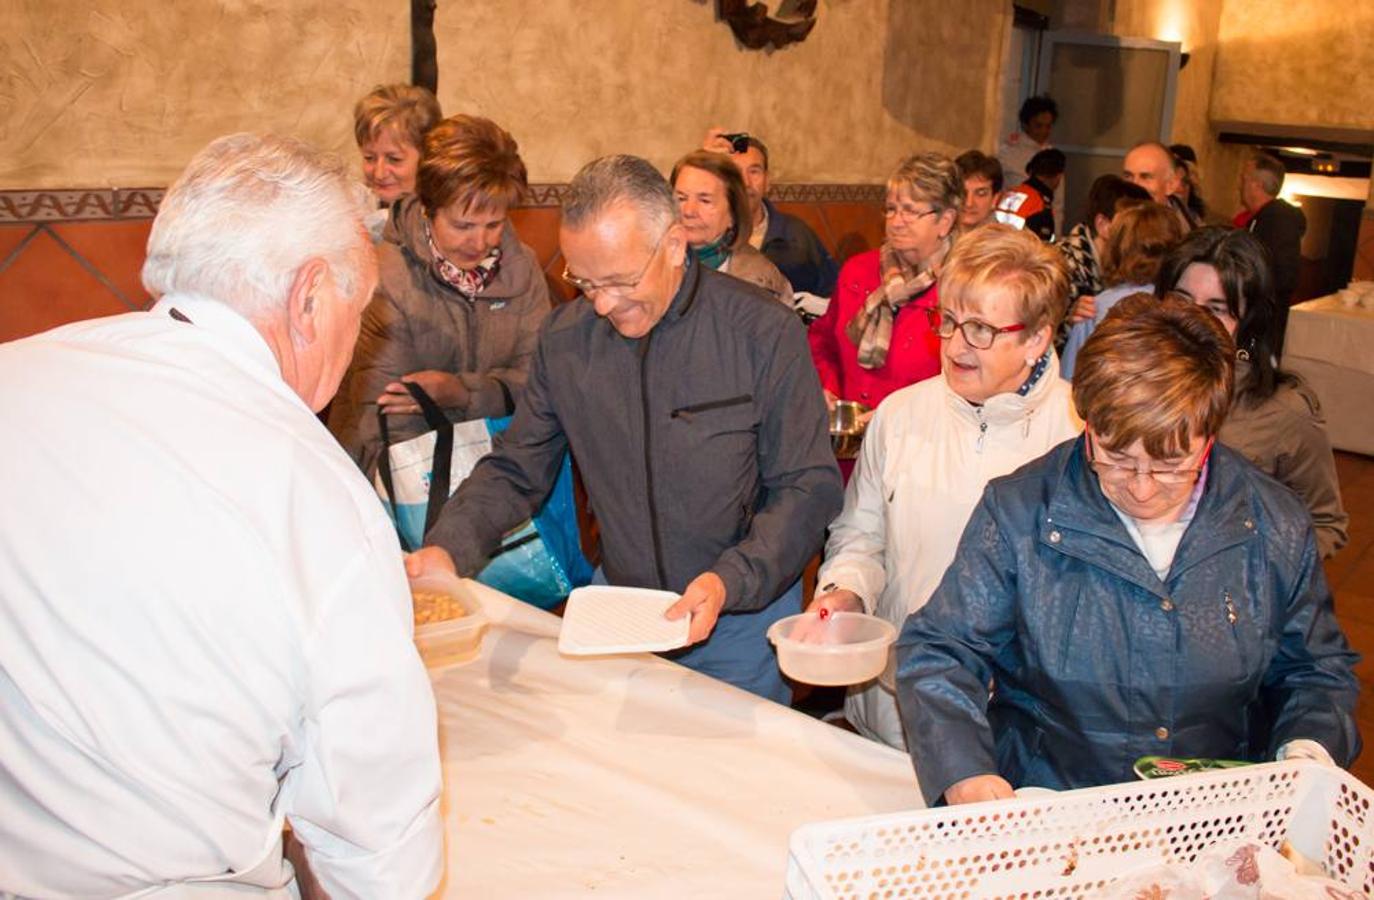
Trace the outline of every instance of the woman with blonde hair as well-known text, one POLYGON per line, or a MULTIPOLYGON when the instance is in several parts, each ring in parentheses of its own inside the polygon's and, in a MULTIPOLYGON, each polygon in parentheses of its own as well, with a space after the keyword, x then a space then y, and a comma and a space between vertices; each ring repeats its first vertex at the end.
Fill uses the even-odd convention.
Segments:
POLYGON ((430 91, 422 87, 403 84, 377 86, 357 102, 354 109, 354 135, 362 157, 364 182, 376 197, 381 208, 377 216, 369 217, 368 226, 374 238, 379 237, 390 206, 402 196, 414 193, 416 176, 425 134, 440 121, 442 115, 438 101, 430 91))
MULTIPOLYGON (((1068 286, 1061 254, 1031 233, 994 222, 961 236, 941 270, 939 307, 928 313, 941 343, 942 375, 896 391, 880 405, 867 431, 854 476, 848 484, 843 512, 830 527, 814 610, 861 611, 882 616, 898 626, 929 597, 953 557, 959 532, 990 478, 1010 472, 1080 432, 1067 381, 1060 378, 1051 339, 1066 305, 1068 286)), ((872 684, 852 689, 845 703, 845 717, 862 734, 901 749, 905 745, 895 701, 885 688, 872 684)))
POLYGON ((1102 259, 1103 281, 1107 287, 1094 300, 1094 319, 1076 322, 1071 328, 1063 350, 1061 370, 1064 378, 1074 378, 1077 356, 1089 336, 1114 305, 1126 297, 1138 293, 1150 293, 1164 257, 1185 237, 1184 227, 1178 216, 1170 208, 1154 203, 1139 203, 1120 210, 1112 220, 1110 233, 1104 247, 1102 259))
POLYGON ((790 284, 773 263, 749 243, 753 221, 743 176, 735 162, 726 155, 705 150, 696 150, 679 159, 669 178, 693 257, 704 266, 760 286, 774 298, 790 307, 793 303, 793 292, 790 284))
POLYGON ((331 409, 329 428, 367 473, 373 473, 380 450, 379 413, 386 416, 392 440, 404 440, 430 430, 405 383, 419 385, 453 421, 510 415, 523 390, 539 327, 550 309, 548 286, 534 252, 519 240, 508 221, 508 211, 528 190, 526 170, 512 135, 488 119, 461 115, 446 119, 428 132, 417 176, 417 194, 399 199, 378 248, 379 288, 365 312, 353 360, 331 409))
POLYGON ((1085 422, 1084 434, 988 486, 964 531, 953 562, 928 603, 907 620, 897 645, 898 693, 905 732, 925 800, 959 803, 1010 797, 1018 787, 1077 788, 1131 780, 1136 760, 1152 755, 1257 761, 1302 757, 1345 766, 1358 755, 1356 660, 1335 618, 1309 516, 1298 498, 1216 439, 1232 403, 1235 346, 1216 318, 1182 297, 1135 295, 1117 304, 1082 350, 1072 396, 1085 422))
POLYGON ((885 236, 881 248, 852 256, 843 266, 826 313, 809 326, 809 341, 827 401, 832 407, 837 400, 855 401, 873 409, 893 391, 940 373, 940 342, 927 314, 939 305, 938 277, 957 234, 964 197, 963 179, 954 161, 938 153, 920 153, 904 159, 888 179, 885 204, 885 236))

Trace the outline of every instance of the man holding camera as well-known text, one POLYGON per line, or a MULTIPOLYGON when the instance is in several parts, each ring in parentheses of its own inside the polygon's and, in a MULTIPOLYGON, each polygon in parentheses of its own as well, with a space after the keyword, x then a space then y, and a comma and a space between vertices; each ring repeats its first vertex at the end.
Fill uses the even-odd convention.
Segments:
POLYGON ((708 132, 703 143, 703 149, 730 155, 743 173, 754 223, 750 243, 759 250, 784 274, 797 294, 803 292, 821 297, 830 297, 838 274, 838 266, 815 232, 800 219, 782 212, 767 198, 769 187, 769 153, 765 144, 755 136, 743 133, 729 133, 717 126, 708 132))

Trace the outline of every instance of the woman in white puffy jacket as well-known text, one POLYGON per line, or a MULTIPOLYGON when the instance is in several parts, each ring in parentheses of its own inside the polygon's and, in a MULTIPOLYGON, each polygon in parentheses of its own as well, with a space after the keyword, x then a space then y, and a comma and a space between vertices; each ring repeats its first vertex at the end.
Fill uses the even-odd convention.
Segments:
MULTIPOLYGON (((1083 425, 1074 411, 1069 383, 1060 378, 1051 339, 1066 307, 1068 283, 1061 255, 1029 233, 991 224, 960 237, 947 260, 939 281, 940 307, 931 311, 932 323, 942 340, 941 376, 902 389, 883 400, 867 430, 855 474, 848 485, 843 512, 831 527, 813 610, 865 611, 885 618, 900 627, 907 615, 924 605, 951 561, 968 518, 989 480, 1009 473, 1078 434, 1083 425)), ((852 688, 845 702, 845 717, 864 735, 902 749, 905 743, 893 695, 875 681, 852 688)))

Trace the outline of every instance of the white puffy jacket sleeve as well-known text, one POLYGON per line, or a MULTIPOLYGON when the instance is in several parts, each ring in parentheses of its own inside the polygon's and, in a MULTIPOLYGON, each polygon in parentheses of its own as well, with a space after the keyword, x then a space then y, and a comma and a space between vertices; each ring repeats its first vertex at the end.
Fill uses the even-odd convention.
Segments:
POLYGON ((831 525, 817 582, 818 589, 833 584, 835 588, 851 590, 861 598, 867 613, 874 614, 878 600, 887 585, 886 553, 887 535, 886 499, 884 492, 885 416, 881 405, 867 428, 855 469, 846 488, 844 506, 840 515, 831 525))

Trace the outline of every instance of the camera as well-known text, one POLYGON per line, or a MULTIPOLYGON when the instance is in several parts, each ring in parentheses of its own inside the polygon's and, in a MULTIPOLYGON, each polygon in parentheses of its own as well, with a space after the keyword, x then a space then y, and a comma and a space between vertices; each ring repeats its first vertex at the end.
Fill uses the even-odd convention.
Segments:
POLYGON ((730 142, 733 154, 742 154, 748 151, 749 147, 749 135, 746 133, 734 133, 721 135, 724 139, 730 142))

